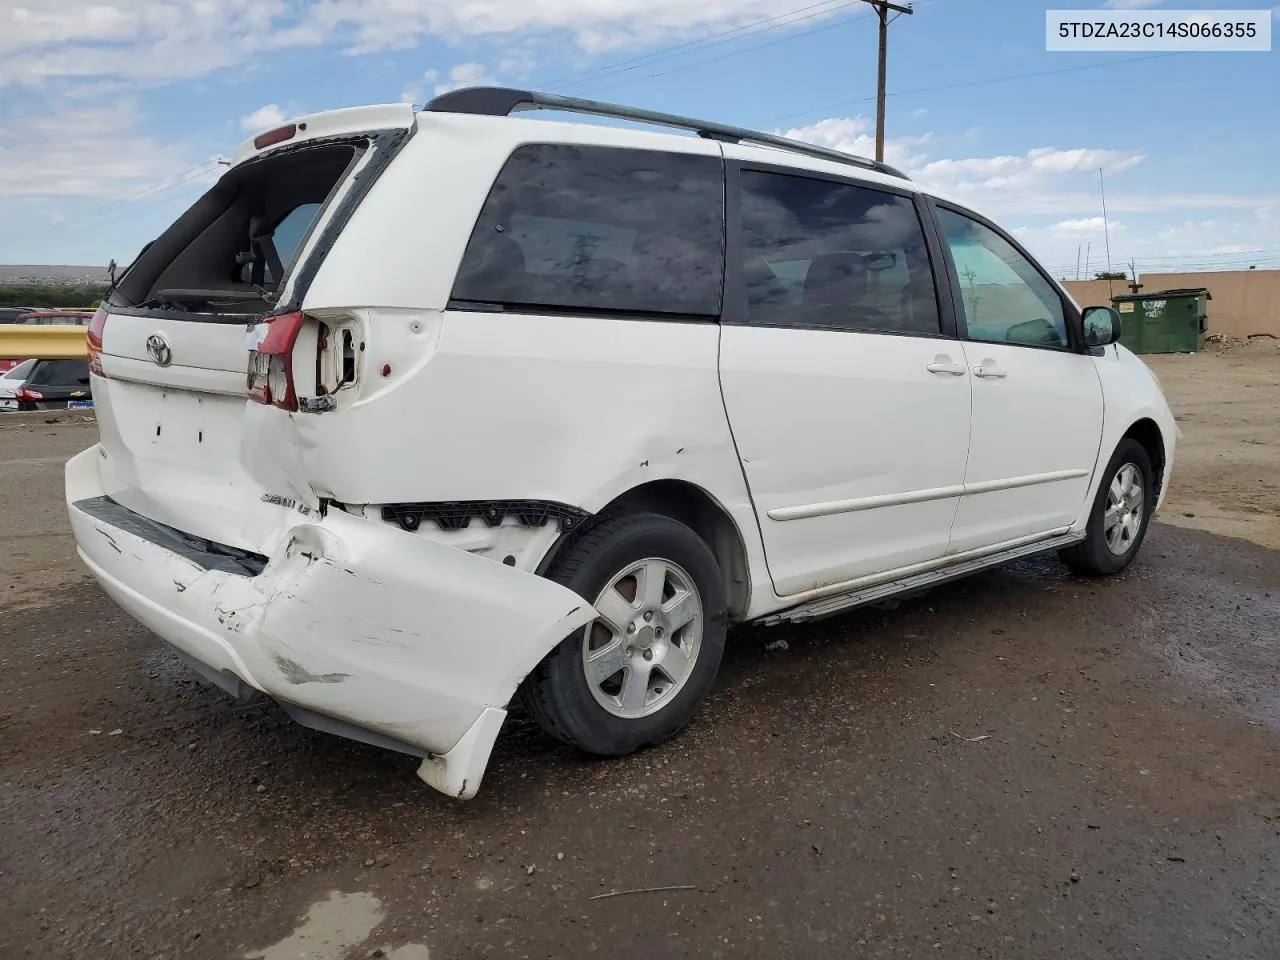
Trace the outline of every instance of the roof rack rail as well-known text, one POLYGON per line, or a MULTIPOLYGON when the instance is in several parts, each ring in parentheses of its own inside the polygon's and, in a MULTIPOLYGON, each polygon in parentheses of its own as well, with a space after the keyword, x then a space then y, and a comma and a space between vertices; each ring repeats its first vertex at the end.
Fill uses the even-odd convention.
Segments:
POLYGON ((507 116, 519 110, 556 110, 638 122, 689 130, 704 138, 729 143, 743 143, 773 147, 812 157, 856 166, 905 180, 910 178, 892 166, 866 158, 757 131, 687 117, 603 102, 525 90, 497 87, 470 87, 446 93, 431 100, 425 107, 427 111, 498 116, 507 116))

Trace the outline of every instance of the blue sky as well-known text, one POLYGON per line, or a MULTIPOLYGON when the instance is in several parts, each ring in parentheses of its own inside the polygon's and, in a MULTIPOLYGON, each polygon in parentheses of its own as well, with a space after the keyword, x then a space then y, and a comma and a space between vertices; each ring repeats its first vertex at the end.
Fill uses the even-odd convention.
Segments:
MULTIPOLYGON (((190 204, 246 136, 285 117, 342 106, 424 99, 452 86, 496 82, 616 101, 778 131, 869 155, 873 151, 876 21, 870 7, 846 0, 71 0, 0 0, 0 256, 0 263, 103 263, 111 256, 125 262, 190 204)), ((1046 53, 1045 7, 1241 8, 1241 0, 1120 0, 1041 4, 1018 0, 918 0, 914 14, 891 25, 887 156, 913 176, 971 202, 1017 232, 1056 274, 1074 278, 1078 250, 1089 249, 1091 271, 1106 267, 1097 168, 1105 168, 1112 263, 1135 259, 1140 272, 1183 267, 1280 267, 1280 53, 1046 53)))

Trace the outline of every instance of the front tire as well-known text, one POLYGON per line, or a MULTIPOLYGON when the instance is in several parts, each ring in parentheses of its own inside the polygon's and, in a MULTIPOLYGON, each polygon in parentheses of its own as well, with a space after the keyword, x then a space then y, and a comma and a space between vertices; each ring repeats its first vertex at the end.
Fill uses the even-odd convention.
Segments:
POLYGON ((588 753, 620 756, 667 739, 688 724, 715 677, 723 652, 727 623, 726 591, 719 565, 704 541, 687 526, 659 514, 635 514, 602 522, 570 545, 553 563, 546 576, 591 601, 602 617, 566 638, 525 680, 522 697, 531 714, 549 734, 588 753))
POLYGON ((1105 576, 1124 570, 1135 557, 1145 536, 1156 499, 1153 467, 1146 451, 1135 439, 1127 438, 1121 441, 1108 464, 1091 510, 1084 541, 1058 552, 1062 561, 1075 572, 1089 576, 1105 576))

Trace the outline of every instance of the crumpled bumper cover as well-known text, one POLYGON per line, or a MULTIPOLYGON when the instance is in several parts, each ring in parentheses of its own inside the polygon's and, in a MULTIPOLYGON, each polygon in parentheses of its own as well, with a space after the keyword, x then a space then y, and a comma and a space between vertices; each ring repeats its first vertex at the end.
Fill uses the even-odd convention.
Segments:
POLYGON ((239 682, 270 695, 306 725, 421 755, 420 777, 438 790, 463 799, 475 795, 511 696, 523 677, 564 637, 594 619, 597 613, 584 599, 556 583, 379 523, 337 511, 303 520, 289 529, 255 577, 250 564, 232 563, 215 551, 207 562, 198 545, 176 543, 149 532, 147 522, 127 523, 101 507, 96 446, 69 461, 66 470, 68 509, 82 559, 114 601, 213 679, 232 691, 239 682))

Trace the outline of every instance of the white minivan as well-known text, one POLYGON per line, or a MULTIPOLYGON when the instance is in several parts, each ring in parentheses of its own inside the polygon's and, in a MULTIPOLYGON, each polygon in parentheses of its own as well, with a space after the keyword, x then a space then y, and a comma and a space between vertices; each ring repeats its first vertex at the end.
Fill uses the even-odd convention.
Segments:
POLYGON ((1083 311, 1010 235, 985 218, 875 162, 720 124, 519 90, 474 88, 442 95, 420 112, 405 104, 341 110, 304 117, 246 143, 219 182, 137 257, 94 318, 88 337, 100 442, 66 465, 67 502, 81 557, 109 595, 204 675, 234 694, 264 691, 303 724, 422 757, 420 777, 451 796, 474 796, 512 699, 518 697, 550 733, 591 754, 619 755, 669 737, 689 722, 717 672, 729 624, 808 620, 1046 550, 1083 574, 1112 574, 1131 562, 1168 485, 1177 427, 1152 373, 1118 342, 1119 318, 1107 306, 1083 311), (515 117, 529 108, 633 122, 626 126, 515 117))

